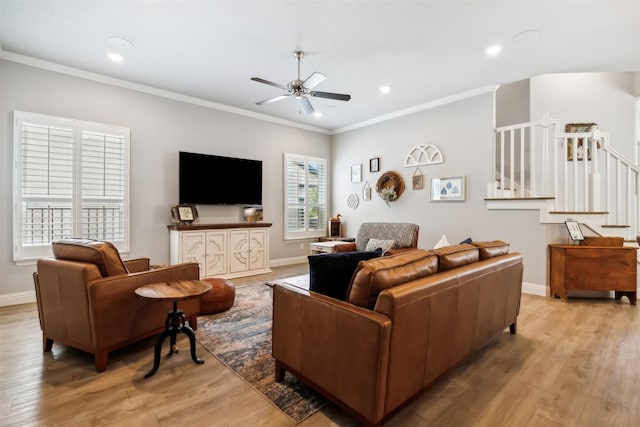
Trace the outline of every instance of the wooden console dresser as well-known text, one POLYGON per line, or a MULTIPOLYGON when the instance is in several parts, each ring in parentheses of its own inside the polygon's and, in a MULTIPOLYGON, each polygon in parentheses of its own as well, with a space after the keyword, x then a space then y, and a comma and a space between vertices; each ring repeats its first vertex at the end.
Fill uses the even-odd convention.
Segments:
POLYGON ((549 246, 550 256, 550 293, 552 297, 559 296, 563 302, 567 302, 567 290, 582 290, 615 291, 615 298, 619 299, 623 296, 627 296, 631 304, 636 305, 637 281, 637 248, 633 247, 593 246, 583 246, 552 244, 549 246))

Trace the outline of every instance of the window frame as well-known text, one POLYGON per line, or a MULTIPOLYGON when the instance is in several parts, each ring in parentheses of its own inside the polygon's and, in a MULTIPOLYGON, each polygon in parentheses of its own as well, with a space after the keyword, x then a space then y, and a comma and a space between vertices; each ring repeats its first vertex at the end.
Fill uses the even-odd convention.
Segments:
MULTIPOLYGON (((69 200, 71 205, 71 225, 72 235, 67 237, 83 237, 82 232, 83 224, 81 216, 84 202, 90 201, 91 197, 82 194, 81 181, 83 137, 89 132, 122 138, 122 149, 123 197, 104 197, 102 202, 114 201, 121 202, 123 206, 122 212, 123 222, 122 240, 110 240, 118 249, 122 253, 128 253, 130 244, 130 129, 118 126, 89 122, 15 110, 13 120, 13 260, 16 264, 29 263, 38 258, 52 256, 51 241, 42 244, 24 245, 22 238, 22 233, 24 225, 22 215, 22 201, 26 198, 22 193, 23 154, 22 150, 23 124, 29 124, 46 127, 56 127, 70 130, 72 134, 72 153, 70 157, 72 164, 72 193, 70 197, 63 196, 59 199, 69 200)), ((55 200, 54 196, 46 195, 41 197, 42 203, 55 200)), ((28 199, 37 201, 38 197, 29 196, 28 199)))
POLYGON ((322 237, 327 235, 328 207, 328 161, 324 158, 288 153, 284 153, 283 158, 283 185, 284 213, 283 218, 284 240, 289 240, 304 239, 322 237), (289 185, 288 178, 288 166, 291 161, 303 162, 305 171, 304 191, 304 204, 290 204, 288 198, 288 189, 289 185), (316 162, 324 166, 324 175, 323 180, 320 185, 324 186, 324 202, 311 203, 309 195, 309 163, 316 162), (289 210, 290 206, 301 206, 304 208, 304 230, 300 231, 289 231, 288 223, 289 221, 289 210), (323 212, 324 220, 317 230, 310 229, 309 213, 311 209, 316 207, 323 212))

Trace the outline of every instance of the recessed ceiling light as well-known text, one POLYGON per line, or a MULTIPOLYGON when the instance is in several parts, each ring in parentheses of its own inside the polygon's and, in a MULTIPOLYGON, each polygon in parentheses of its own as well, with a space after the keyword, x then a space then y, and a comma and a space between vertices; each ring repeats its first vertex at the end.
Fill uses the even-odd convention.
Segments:
POLYGON ((114 48, 123 50, 133 48, 133 43, 128 40, 121 37, 113 36, 115 37, 110 37, 108 40, 109 45, 114 48))
POLYGON ((320 118, 318 117, 322 117, 322 113, 318 111, 315 111, 313 114, 314 116, 320 118))
POLYGON ((484 50, 484 51, 486 55, 492 56, 496 56, 497 55, 502 51, 503 47, 504 46, 498 45, 493 45, 488 47, 484 50))
POLYGON ((125 58, 121 55, 115 52, 108 52, 106 56, 114 62, 122 62, 124 59, 125 58))
POLYGON ((379 92, 383 94, 386 94, 390 92, 391 90, 390 86, 385 85, 380 87, 379 88, 379 92))

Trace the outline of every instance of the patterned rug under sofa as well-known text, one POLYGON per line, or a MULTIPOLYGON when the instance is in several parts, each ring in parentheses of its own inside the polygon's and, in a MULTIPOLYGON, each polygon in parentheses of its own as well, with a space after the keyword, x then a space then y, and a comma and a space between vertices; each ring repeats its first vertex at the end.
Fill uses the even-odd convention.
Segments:
MULTIPOLYGON (((274 376, 274 360, 271 356, 272 296, 271 286, 261 283, 237 286, 234 306, 228 311, 212 315, 198 317, 197 339, 206 349, 247 383, 263 395, 297 424, 326 405, 326 401, 320 395, 288 373, 282 383, 276 383, 274 376)), ((280 280, 303 287, 308 286, 308 276, 298 276, 293 278, 280 280)))

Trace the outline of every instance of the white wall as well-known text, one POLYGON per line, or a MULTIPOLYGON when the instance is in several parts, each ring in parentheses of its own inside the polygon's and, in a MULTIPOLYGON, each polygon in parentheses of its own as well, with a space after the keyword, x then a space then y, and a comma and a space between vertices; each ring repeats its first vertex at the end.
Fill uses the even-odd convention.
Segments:
POLYGON ((501 86, 496 90, 496 127, 501 127, 530 121, 530 80, 528 79, 501 86))
POLYGON ((431 249, 444 233, 451 244, 457 243, 469 237, 478 241, 500 239, 510 243, 512 251, 522 252, 525 260, 524 282, 542 285, 546 284, 546 240, 544 227, 540 225, 538 211, 488 211, 484 198, 491 175, 493 130, 493 94, 486 94, 333 136, 333 181, 332 196, 334 211, 343 215, 348 235, 354 236, 360 224, 367 221, 412 222, 420 226, 418 247, 431 249), (424 190, 412 190, 410 181, 416 168, 403 168, 405 157, 414 146, 427 143, 437 146, 444 155, 444 164, 421 167, 425 182, 424 190), (467 189, 465 202, 431 202, 429 195, 430 178, 457 176, 466 176, 467 189), (400 198, 388 208, 375 192, 376 181, 384 171, 394 170, 401 173, 407 188, 400 198), (372 201, 361 201, 358 209, 352 210, 345 205, 348 195, 355 192, 361 198, 364 181, 368 181, 373 190, 372 201), (363 183, 350 183, 350 165, 363 163, 363 183), (369 158, 380 157, 381 173, 370 173, 368 166, 369 158))
MULTIPOLYGON (((131 256, 149 256, 153 263, 161 264, 169 262, 168 232, 167 225, 170 221, 169 207, 178 202, 178 150, 263 160, 263 197, 265 221, 274 223, 270 230, 270 256, 272 260, 305 257, 308 253, 307 247, 301 248, 299 242, 286 242, 283 238, 283 211, 282 156, 287 152, 330 158, 331 146, 328 135, 229 113, 7 61, 0 61, 0 89, 2 96, 0 108, 2 148, 0 152, 1 178, 0 190, 3 215, 0 227, 0 297, 9 294, 34 291, 31 274, 35 269, 35 265, 17 266, 12 260, 12 111, 18 110, 122 126, 131 128, 131 256)), ((237 207, 199 207, 201 222, 241 221, 241 209, 237 207)), ((232 186, 234 177, 217 175, 211 171, 211 187, 232 186)))
POLYGON ((531 93, 531 120, 539 120, 544 112, 549 112, 551 118, 561 120, 561 132, 566 123, 597 123, 601 131, 609 133, 611 146, 629 160, 633 161, 636 157, 634 119, 636 99, 634 95, 634 72, 620 72, 618 73, 589 73, 549 74, 532 78, 530 83, 531 93))

